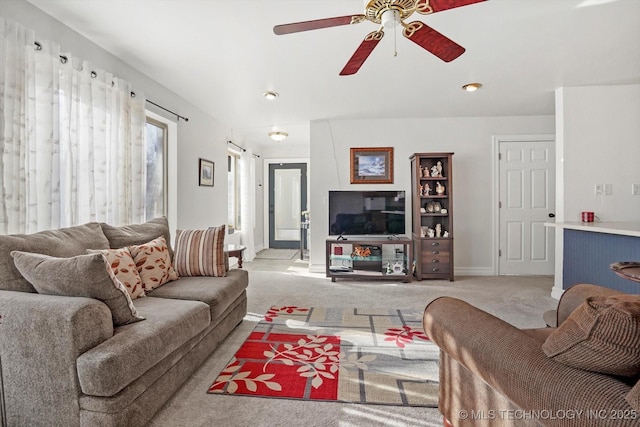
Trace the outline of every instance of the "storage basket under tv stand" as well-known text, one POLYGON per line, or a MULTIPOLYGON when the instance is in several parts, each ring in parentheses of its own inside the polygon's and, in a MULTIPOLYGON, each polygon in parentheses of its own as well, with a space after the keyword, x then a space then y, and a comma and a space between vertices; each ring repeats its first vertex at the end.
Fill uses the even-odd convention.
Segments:
MULTIPOLYGON (((330 238, 326 240, 326 277, 330 277, 333 283, 338 278, 368 280, 395 280, 409 283, 411 276, 412 240, 406 237, 380 237, 378 238, 352 238, 344 239, 330 238), (367 248, 380 248, 380 254, 374 254, 367 256, 351 256, 356 246, 367 248), (402 265, 402 272, 393 271, 393 265, 402 265), (336 247, 341 247, 343 254, 336 254, 336 247), (388 263, 391 268, 391 273, 388 273, 388 263), (334 268, 344 268, 344 270, 338 270, 334 268)), ((401 268, 396 267, 396 271, 401 268)))

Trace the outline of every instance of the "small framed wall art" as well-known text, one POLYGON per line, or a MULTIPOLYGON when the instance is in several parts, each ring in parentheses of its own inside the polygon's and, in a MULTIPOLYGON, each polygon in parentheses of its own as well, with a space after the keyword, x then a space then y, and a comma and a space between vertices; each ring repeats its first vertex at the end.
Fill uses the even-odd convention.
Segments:
POLYGON ((214 186, 214 162, 200 158, 199 161, 199 186, 214 186))
POLYGON ((394 163, 393 154, 393 147, 373 147, 371 148, 351 148, 350 158, 351 180, 351 184, 376 184, 393 183, 393 167, 394 163))

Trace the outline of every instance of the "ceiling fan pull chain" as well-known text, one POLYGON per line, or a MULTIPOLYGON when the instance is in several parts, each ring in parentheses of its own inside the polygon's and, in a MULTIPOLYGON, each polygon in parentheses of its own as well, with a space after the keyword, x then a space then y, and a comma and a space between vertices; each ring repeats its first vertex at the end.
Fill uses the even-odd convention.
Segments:
POLYGON ((398 30, 394 31, 394 57, 397 57, 397 31, 398 30))

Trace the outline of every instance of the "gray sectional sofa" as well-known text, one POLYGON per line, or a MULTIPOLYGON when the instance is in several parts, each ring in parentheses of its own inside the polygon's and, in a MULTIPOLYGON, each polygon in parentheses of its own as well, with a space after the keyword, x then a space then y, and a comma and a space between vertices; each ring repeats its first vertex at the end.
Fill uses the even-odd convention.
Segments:
POLYGON ((163 405, 242 320, 247 310, 246 288, 248 284, 248 273, 240 269, 229 270, 225 277, 184 277, 166 284, 133 301, 136 311, 146 320, 119 326, 113 326, 111 312, 105 303, 91 298, 39 294, 18 272, 9 253, 14 250, 38 253, 63 258, 86 254, 87 249, 103 249, 142 244, 163 234, 170 243, 169 228, 164 217, 143 224, 119 227, 96 223, 26 235, 0 236, 0 345, 1 389, 5 422, 10 426, 140 426, 146 424, 163 405))

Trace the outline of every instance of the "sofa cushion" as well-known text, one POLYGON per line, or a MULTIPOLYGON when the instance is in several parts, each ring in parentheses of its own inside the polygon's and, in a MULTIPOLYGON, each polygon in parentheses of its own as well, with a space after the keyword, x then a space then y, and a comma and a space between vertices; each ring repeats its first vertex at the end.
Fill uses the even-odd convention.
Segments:
POLYGON ((210 323, 209 309, 203 302, 165 299, 148 296, 134 301, 136 308, 147 320, 143 322, 122 326, 115 329, 113 337, 79 356, 77 360, 77 369, 80 386, 83 393, 94 396, 113 396, 169 355, 207 328, 210 323))
POLYGON ((104 223, 100 223, 102 230, 108 241, 111 248, 120 248, 135 245, 140 245, 148 242, 160 236, 164 236, 168 247, 171 259, 173 259, 173 251, 171 245, 171 237, 167 219, 165 216, 153 219, 141 224, 137 224, 121 226, 114 226, 104 223))
POLYGON ((179 277, 173 268, 164 235, 159 237, 141 245, 133 245, 128 247, 140 275, 143 287, 145 292, 150 291, 165 284, 169 281, 178 279, 179 277))
POLYGON ((548 337, 555 329, 555 328, 548 327, 546 328, 524 329, 521 329, 522 332, 533 338, 541 344, 543 344, 548 337))
POLYGON ((640 374, 640 295, 621 294, 613 296, 593 296, 588 298, 547 338, 542 347, 546 355, 556 361, 575 368, 611 375, 626 376, 635 376, 640 374))
POLYGON ((177 230, 175 241, 175 255, 174 262, 177 272, 180 276, 207 276, 222 277, 226 274, 224 251, 225 225, 218 227, 214 227, 204 230, 177 230))
POLYGON ((114 326, 122 325, 137 322, 144 319, 137 312, 125 288, 113 274, 104 256, 100 253, 83 255, 69 258, 56 258, 45 255, 16 251, 12 251, 11 255, 17 268, 21 273, 34 287, 40 294, 94 298, 103 302, 110 308, 114 326))
POLYGON ((86 252, 91 253, 101 253, 106 259, 116 277, 125 287, 132 299, 146 296, 145 294, 141 278, 129 249, 125 248, 95 250, 91 249, 86 252))
POLYGON ((244 291, 248 284, 248 275, 247 271, 240 269, 233 269, 228 271, 226 276, 214 278, 210 277, 182 277, 177 281, 170 282, 148 294, 154 297, 191 300, 204 302, 210 307, 212 322, 217 321, 218 317, 227 309, 229 305, 239 297, 244 291))
POLYGON ((640 379, 631 390, 625 397, 625 399, 629 404, 635 411, 640 412, 640 379))
POLYGON ((0 235, 0 289, 27 292, 36 292, 32 285, 24 278, 16 268, 10 254, 13 250, 37 253, 63 258, 86 254, 86 249, 102 249, 109 248, 109 242, 103 233, 99 223, 95 222, 77 226, 28 234, 0 235))

